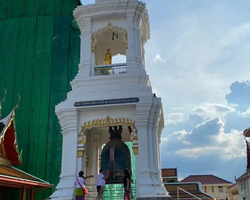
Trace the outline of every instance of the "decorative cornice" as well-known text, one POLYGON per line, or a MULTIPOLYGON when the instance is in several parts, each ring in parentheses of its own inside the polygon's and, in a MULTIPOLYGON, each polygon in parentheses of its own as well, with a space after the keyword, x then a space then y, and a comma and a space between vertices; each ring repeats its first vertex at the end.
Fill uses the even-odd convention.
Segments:
POLYGON ((81 19, 82 19, 86 17, 96 18, 96 17, 100 18, 104 16, 107 16, 107 10, 110 16, 116 16, 120 14, 122 15, 125 13, 133 12, 136 13, 140 13, 140 15, 144 14, 139 12, 144 12, 145 8, 145 3, 143 3, 139 1, 120 1, 119 3, 115 2, 110 2, 109 0, 109 2, 94 4, 87 5, 83 6, 79 6, 74 10, 73 14, 78 24, 81 19))
POLYGON ((83 144, 84 140, 84 132, 86 129, 90 129, 94 127, 100 127, 117 126, 122 125, 129 126, 131 127, 134 133, 136 133, 131 139, 132 141, 138 139, 137 136, 137 129, 135 125, 135 121, 131 120, 133 119, 123 118, 110 118, 108 115, 106 118, 102 119, 97 119, 89 120, 89 121, 84 123, 79 134, 78 135, 78 144, 83 144))
POLYGON ((90 17, 81 17, 78 19, 76 19, 77 24, 79 28, 81 31, 82 36, 86 31, 86 33, 91 32, 91 21, 90 17))
POLYGON ((137 114, 136 126, 138 129, 141 128, 147 128, 148 126, 149 119, 151 107, 152 105, 152 103, 146 103, 144 104, 137 104, 136 108, 137 114))
POLYGON ((77 130, 77 113, 76 109, 64 109, 66 110, 61 110, 56 112, 57 116, 59 120, 59 122, 61 126, 62 133, 63 135, 72 132, 76 132, 77 130))

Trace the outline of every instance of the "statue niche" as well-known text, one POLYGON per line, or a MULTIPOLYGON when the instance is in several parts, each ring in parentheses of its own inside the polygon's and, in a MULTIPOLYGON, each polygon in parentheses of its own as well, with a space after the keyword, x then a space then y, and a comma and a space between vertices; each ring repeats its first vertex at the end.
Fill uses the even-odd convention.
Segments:
POLYGON ((112 63, 112 55, 110 49, 107 49, 106 54, 104 56, 103 64, 107 65, 111 65, 112 63))
POLYGON ((101 156, 101 168, 106 171, 109 171, 109 176, 107 180, 106 179, 106 184, 119 184, 123 183, 124 172, 123 172, 125 168, 131 170, 131 158, 130 151, 127 145, 121 140, 122 138, 121 136, 123 127, 121 126, 118 127, 116 126, 112 127, 109 127, 110 140, 105 146, 102 151, 101 156))

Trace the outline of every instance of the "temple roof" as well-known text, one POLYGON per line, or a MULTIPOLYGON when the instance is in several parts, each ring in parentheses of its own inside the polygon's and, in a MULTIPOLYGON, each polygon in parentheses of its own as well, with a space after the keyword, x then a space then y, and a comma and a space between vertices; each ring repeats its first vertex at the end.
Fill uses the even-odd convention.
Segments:
POLYGON ((0 165, 19 165, 21 164, 21 160, 22 152, 19 152, 17 140, 17 138, 15 126, 15 107, 8 116, 1 120, 0 121, 0 165), (9 162, 5 160, 9 160, 10 162, 11 163, 7 164, 9 162))
POLYGON ((10 167, 4 166, 0 166, 0 182, 4 182, 6 184, 11 184, 11 185, 15 184, 28 185, 37 187, 50 188, 54 186, 50 184, 49 183, 31 175, 20 170, 11 166, 10 167))
POLYGON ((6 90, 5 92, 5 96, 0 102, 0 185, 9 186, 13 187, 14 186, 21 186, 26 185, 35 187, 50 188, 54 186, 49 183, 31 175, 12 166, 13 165, 22 165, 21 160, 22 152, 20 152, 18 147, 16 131, 15 122, 15 110, 18 106, 20 100, 20 96, 17 104, 12 110, 7 117, 1 120, 1 105, 4 100, 5 102, 6 90))
POLYGON ((213 175, 191 175, 181 181, 182 182, 199 182, 203 185, 221 184, 224 184, 231 185, 232 183, 228 181, 213 175))

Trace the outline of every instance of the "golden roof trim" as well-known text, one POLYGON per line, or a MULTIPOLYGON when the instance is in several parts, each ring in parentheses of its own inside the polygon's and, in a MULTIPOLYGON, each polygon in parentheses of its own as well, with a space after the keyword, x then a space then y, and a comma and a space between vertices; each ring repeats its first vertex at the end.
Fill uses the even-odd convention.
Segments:
MULTIPOLYGON (((15 122, 14 118, 15 120, 15 109, 18 108, 20 101, 20 96, 18 93, 18 101, 14 108, 12 110, 7 123, 6 123, 4 128, 3 129, 0 134, 0 143, 2 143, 3 138, 4 140, 5 134, 7 130, 13 121, 14 136, 15 138, 14 142, 14 146, 15 150, 18 155, 18 159, 21 163, 22 159, 22 152, 23 152, 22 148, 20 153, 17 140, 16 127, 15 122)), ((6 153, 5 151, 4 149, 4 153, 6 153)))
POLYGON ((131 126, 132 129, 134 133, 135 134, 131 133, 131 137, 130 139, 131 141, 138 140, 137 134, 137 130, 135 125, 135 121, 131 120, 133 119, 125 118, 110 118, 108 115, 106 118, 102 119, 94 119, 84 123, 82 127, 81 125, 81 130, 79 134, 78 135, 79 138, 78 143, 81 144, 85 144, 86 142, 84 134, 84 132, 86 129, 90 129, 94 127, 101 127, 116 126, 123 125, 127 126, 131 126))

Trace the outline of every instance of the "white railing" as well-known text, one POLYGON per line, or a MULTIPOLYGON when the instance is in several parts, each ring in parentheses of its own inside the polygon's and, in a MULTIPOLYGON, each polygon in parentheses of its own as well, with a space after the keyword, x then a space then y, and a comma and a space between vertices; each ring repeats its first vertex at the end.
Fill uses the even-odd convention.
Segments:
POLYGON ((122 63, 120 64, 104 65, 95 66, 94 69, 94 76, 106 75, 110 75, 121 74, 127 73, 127 68, 126 63, 122 63))

